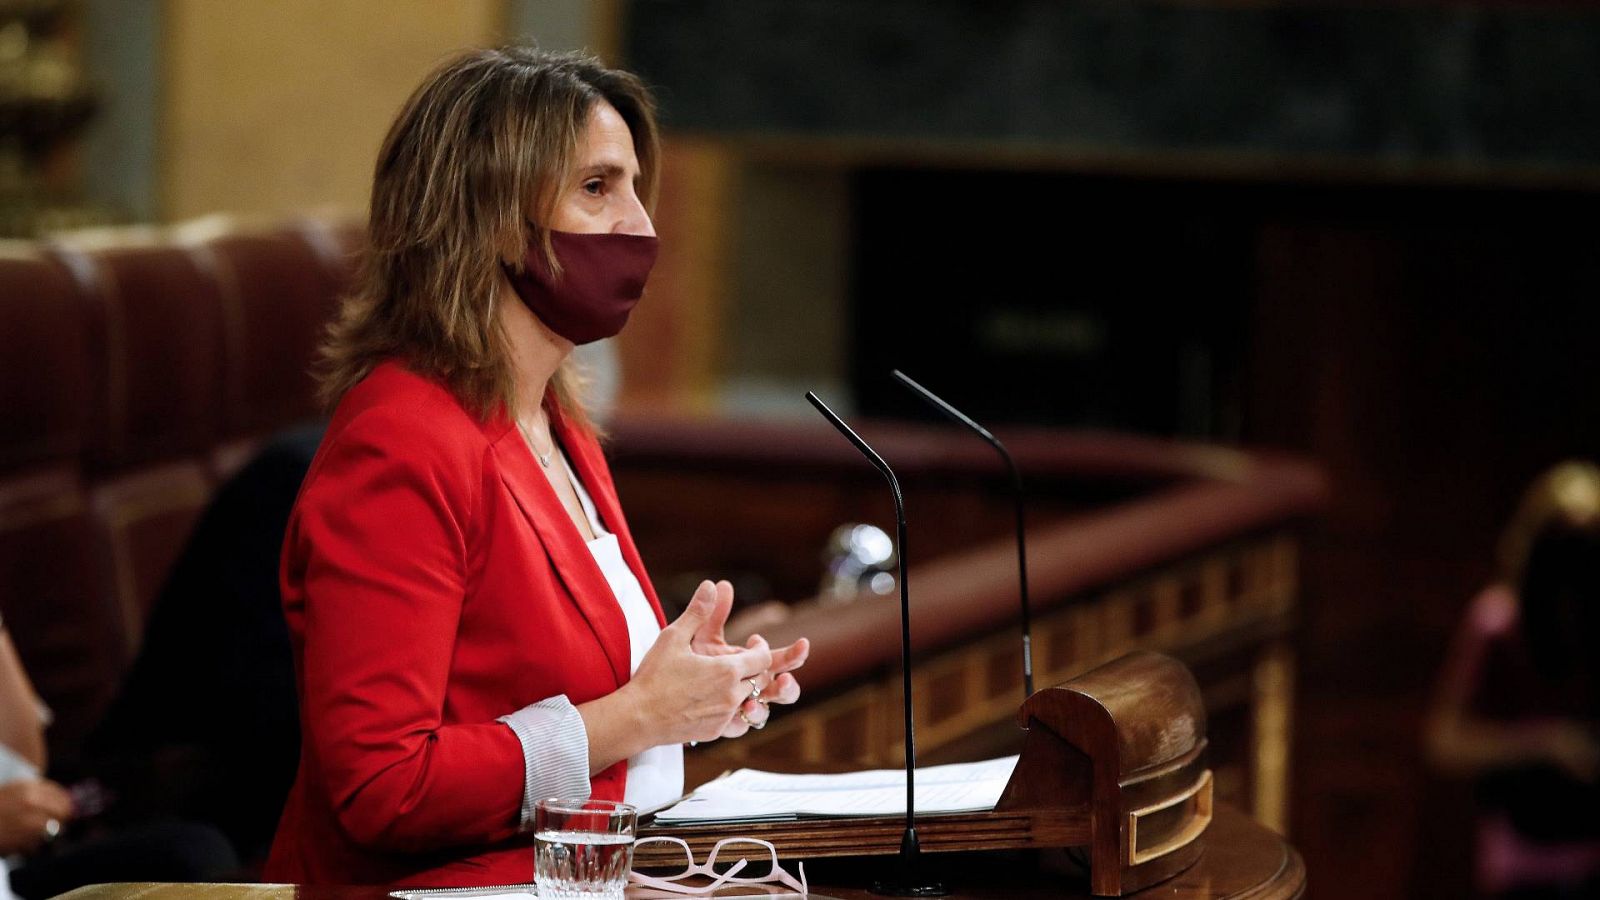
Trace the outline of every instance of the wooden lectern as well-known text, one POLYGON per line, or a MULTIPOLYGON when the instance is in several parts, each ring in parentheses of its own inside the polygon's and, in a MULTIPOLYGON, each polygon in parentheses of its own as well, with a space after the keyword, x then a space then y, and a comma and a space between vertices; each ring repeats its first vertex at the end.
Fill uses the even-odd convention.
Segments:
POLYGON ((1018 717, 1028 730, 1021 757, 995 812, 1033 810, 1060 815, 1085 829, 1089 853, 1091 889, 1096 895, 1119 896, 1169 878, 1197 862, 1212 813, 1212 776, 1206 765, 1205 712, 1198 686, 1186 667, 1172 658, 1153 652, 1137 651, 1058 686, 1040 690, 1024 702, 1018 717))
MULTIPOLYGON (((924 853, 1066 847, 1087 847, 1092 894, 1118 897, 1175 876, 1199 860, 1212 814, 1212 778, 1206 763, 1206 716, 1197 684, 1184 664, 1155 652, 1135 652, 1054 687, 1039 690, 1023 703, 1017 718, 1028 733, 1016 768, 994 811, 918 816, 917 828, 924 853)), ((737 834, 770 840, 784 859, 897 854, 904 825, 903 816, 855 819, 823 819, 731 825, 673 826, 670 833, 687 841, 696 854, 705 854, 716 840, 737 834)), ((668 861, 641 850, 635 864, 644 867, 668 861)), ((641 837, 669 833, 652 824, 641 829, 641 837)))
MULTIPOLYGON (((1294 900, 1305 893, 1305 871, 1298 854, 1278 836, 1225 804, 1218 804, 1213 826, 1210 771, 1206 767, 1206 721, 1195 680, 1181 663, 1151 651, 1131 654, 1029 698, 1018 713, 1027 733, 1019 762, 995 810, 985 813, 919 816, 917 826, 924 853, 1035 848, 1087 848, 1090 894, 1188 900, 1223 897, 1256 900, 1294 900)), ((895 817, 672 827, 670 834, 685 839, 701 860, 717 839, 734 836, 761 837, 773 843, 784 858, 820 859, 809 882, 816 894, 843 900, 876 900, 864 888, 879 865, 869 858, 897 853, 905 818, 895 817)), ((70 900, 388 900, 388 887, 110 884, 81 888, 64 896, 70 900)), ((1084 896, 1082 874, 988 859, 964 865, 953 896, 987 900, 1070 900, 1084 896)), ((637 850, 634 862, 640 868, 673 862, 664 851, 637 850)), ((646 825, 639 836, 662 835, 668 830, 646 825)))

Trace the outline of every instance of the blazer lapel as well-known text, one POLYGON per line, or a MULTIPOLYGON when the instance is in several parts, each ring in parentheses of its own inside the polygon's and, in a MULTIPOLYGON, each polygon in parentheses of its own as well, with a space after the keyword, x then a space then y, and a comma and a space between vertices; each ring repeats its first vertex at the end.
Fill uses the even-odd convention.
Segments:
POLYGON ((602 572, 545 475, 524 442, 519 429, 513 425, 492 445, 502 480, 539 537, 557 573, 577 607, 588 622, 610 663, 619 686, 630 678, 629 637, 625 618, 602 572))
POLYGON ((665 627, 667 623, 658 597, 646 572, 622 513, 618 496, 601 448, 592 435, 582 432, 567 419, 556 404, 550 402, 547 406, 551 422, 571 460, 578 477, 588 492, 605 527, 617 537, 623 558, 637 579, 661 626, 665 627))

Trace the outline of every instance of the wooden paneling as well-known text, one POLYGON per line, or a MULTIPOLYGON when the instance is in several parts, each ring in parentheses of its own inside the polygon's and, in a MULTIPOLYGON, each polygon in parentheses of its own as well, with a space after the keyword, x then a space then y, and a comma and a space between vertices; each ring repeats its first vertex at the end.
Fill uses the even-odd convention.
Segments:
POLYGON ((497 43, 503 26, 500 0, 461 0, 443 4, 427 0, 277 0, 271 3, 238 3, 207 0, 170 0, 166 5, 161 133, 161 213, 169 220, 213 212, 279 213, 329 205, 365 210, 377 148, 400 105, 427 72, 453 50, 497 43))
POLYGON ((628 327, 617 340, 622 372, 621 395, 617 402, 622 409, 652 409, 703 410, 711 407, 717 378, 723 370, 724 302, 731 268, 732 194, 738 175, 735 159, 716 144, 685 139, 665 141, 661 179, 661 200, 654 216, 662 248, 645 296, 631 315, 628 327))
MULTIPOLYGON (((1257 817, 1282 830, 1287 816, 1289 723, 1293 657, 1282 638, 1298 594, 1295 537, 1283 531, 1237 542, 1147 572, 1035 619, 1036 686, 1055 685, 1134 650, 1155 649, 1195 661, 1213 724, 1215 765, 1226 774, 1217 785, 1218 796, 1246 805, 1257 817), (1211 592, 1210 603, 1185 608, 1176 598, 1200 585, 1220 584, 1232 586, 1224 592, 1211 592)), ((768 728, 735 741, 718 742, 690 751, 695 772, 747 766, 761 768, 774 763, 895 767, 903 764, 901 675, 893 666, 795 710, 777 710, 768 728)), ((913 676, 919 764, 968 759, 975 746, 1013 753, 1022 733, 1014 728, 1021 683, 1017 633, 1009 630, 980 636, 917 662, 913 676)))

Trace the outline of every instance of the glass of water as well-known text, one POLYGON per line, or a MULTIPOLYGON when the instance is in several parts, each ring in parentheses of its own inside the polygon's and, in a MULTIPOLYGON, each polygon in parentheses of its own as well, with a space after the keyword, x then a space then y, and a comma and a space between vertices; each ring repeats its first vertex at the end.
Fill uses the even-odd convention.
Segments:
POLYGON ((602 800, 543 799, 535 804, 536 882, 541 900, 622 900, 632 862, 637 815, 636 808, 625 803, 602 800))

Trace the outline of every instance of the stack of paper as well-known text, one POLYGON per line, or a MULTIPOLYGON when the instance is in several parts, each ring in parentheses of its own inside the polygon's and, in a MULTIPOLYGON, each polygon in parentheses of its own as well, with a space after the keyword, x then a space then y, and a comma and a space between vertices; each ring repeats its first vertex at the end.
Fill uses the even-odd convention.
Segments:
MULTIPOLYGON (((656 824, 705 824, 731 822, 792 820, 802 817, 839 817, 901 815, 905 813, 905 770, 874 770, 837 774, 780 774, 743 768, 706 784, 682 801, 655 814, 656 824)), ((991 810, 999 800, 1018 758, 1012 756, 979 762, 919 768, 915 780, 915 803, 917 815, 991 810)))
POLYGON ((402 889, 391 891, 388 896, 400 900, 539 900, 537 889, 532 883, 526 884, 468 888, 432 888, 402 889))

